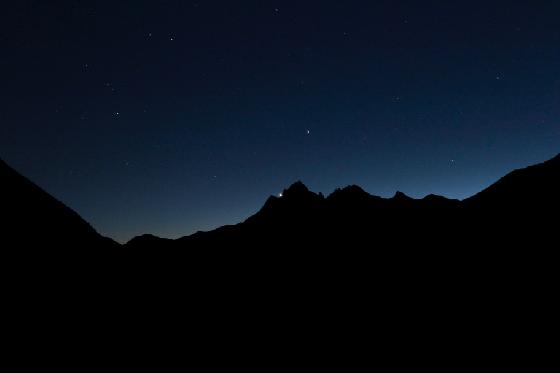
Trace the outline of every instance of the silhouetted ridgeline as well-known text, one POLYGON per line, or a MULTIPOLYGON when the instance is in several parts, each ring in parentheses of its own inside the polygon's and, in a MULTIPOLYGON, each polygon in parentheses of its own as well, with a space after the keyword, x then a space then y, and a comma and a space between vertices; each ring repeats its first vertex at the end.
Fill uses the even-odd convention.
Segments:
MULTIPOLYGON (((1 162, 3 246, 12 248, 10 254, 38 255, 47 259, 88 261, 100 258, 104 262, 126 258, 126 263, 146 261, 153 265, 183 265, 183 261, 197 260, 206 257, 215 262, 237 260, 243 263, 265 258, 275 263, 284 260, 294 265, 302 260, 319 261, 353 261, 357 259, 398 256, 403 260, 423 260, 441 249, 445 255, 456 255, 464 249, 471 255, 475 253, 492 256, 503 250, 512 250, 506 245, 523 244, 528 248, 552 247, 553 243, 545 241, 554 230, 554 213, 558 211, 560 195, 560 155, 549 161, 510 173, 483 191, 463 201, 453 200, 433 195, 417 200, 398 192, 391 198, 386 199, 370 195, 356 185, 337 190, 327 197, 309 191, 303 183, 297 182, 284 191, 281 197, 270 196, 259 212, 238 225, 222 227, 210 232, 201 232, 175 240, 161 239, 151 235, 138 236, 123 246, 101 236, 76 213, 1 162)), ((441 259, 441 251, 436 255, 441 259)))
MULTIPOLYGON (((511 173, 477 195, 460 202, 433 195, 417 200, 397 192, 394 197, 386 199, 370 195, 356 185, 337 190, 327 197, 311 192, 299 181, 284 191, 281 197, 270 197, 260 211, 242 223, 169 241, 146 234, 121 245, 101 236, 77 214, 1 162, 2 242, 3 263, 8 269, 11 320, 21 320, 28 333, 19 328, 12 338, 27 338, 32 335, 60 335, 62 327, 79 334, 70 339, 96 335, 110 342, 116 329, 131 343, 167 340, 167 330, 196 342, 196 354, 209 354, 203 347, 219 340, 229 346, 239 347, 238 337, 251 335, 274 346, 287 344, 308 354, 322 352, 316 359, 347 369, 356 357, 332 361, 323 354, 338 356, 370 355, 364 351, 364 338, 375 342, 373 349, 394 365, 414 366, 420 362, 471 361, 489 356, 472 350, 472 345, 501 361, 518 348, 546 350, 536 330, 548 330, 553 315, 557 280, 557 214, 560 203, 560 155, 546 162, 511 173)), ((269 344, 260 344, 252 348, 261 356, 270 356, 269 344)))
MULTIPOLYGON (((387 256, 404 255, 401 260, 416 256, 421 260, 433 254, 435 250, 443 250, 443 255, 457 255, 463 249, 468 257, 476 253, 487 256, 497 255, 502 250, 514 250, 509 245, 526 244, 526 249, 551 247, 552 243, 546 241, 554 230, 554 213, 558 210, 560 198, 560 155, 547 162, 512 172, 478 194, 463 201, 453 200, 433 195, 417 200, 398 192, 392 198, 386 199, 370 195, 356 185, 337 190, 327 197, 309 191, 303 183, 297 182, 283 192, 281 197, 270 196, 260 211, 242 223, 208 232, 202 232, 173 241, 158 239, 152 236, 136 238, 123 247, 130 256, 154 256, 157 250, 169 248, 178 255, 205 255, 210 250, 219 250, 221 257, 229 255, 237 257, 248 248, 260 250, 258 255, 274 255, 278 259, 307 257, 321 260, 330 256, 347 259, 366 256, 387 256)), ((441 258, 441 252, 436 255, 441 258)))

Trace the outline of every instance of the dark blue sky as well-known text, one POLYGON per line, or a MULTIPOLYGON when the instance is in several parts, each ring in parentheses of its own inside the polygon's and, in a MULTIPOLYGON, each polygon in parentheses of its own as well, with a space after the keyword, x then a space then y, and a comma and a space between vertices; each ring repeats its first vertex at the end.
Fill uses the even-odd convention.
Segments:
POLYGON ((432 192, 459 199, 472 195, 512 169, 545 160, 559 153, 560 139, 560 2, 554 1, 134 1, 25 1, 2 6, 1 47, 0 157, 81 214, 102 233, 123 241, 145 232, 172 238, 244 219, 260 207, 266 199, 299 178, 313 190, 328 193, 337 187, 356 183, 374 195, 391 196, 397 189, 417 198, 432 192))

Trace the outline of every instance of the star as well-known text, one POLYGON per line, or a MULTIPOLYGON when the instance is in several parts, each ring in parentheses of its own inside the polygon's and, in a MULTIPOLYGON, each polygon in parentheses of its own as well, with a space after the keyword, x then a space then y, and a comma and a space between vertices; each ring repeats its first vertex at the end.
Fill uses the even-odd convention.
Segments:
POLYGON ((310 135, 310 131, 308 128, 306 132, 307 132, 307 135, 310 135))

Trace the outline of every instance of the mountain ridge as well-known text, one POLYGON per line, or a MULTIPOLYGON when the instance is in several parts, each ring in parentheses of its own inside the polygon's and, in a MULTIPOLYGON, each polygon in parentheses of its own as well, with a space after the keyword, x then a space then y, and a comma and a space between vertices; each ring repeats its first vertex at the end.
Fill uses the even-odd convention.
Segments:
MULTIPOLYGON (((543 190, 555 191, 538 198, 545 203, 532 205, 533 196, 524 194, 526 182, 518 182, 519 176, 489 187, 502 193, 524 197, 517 209, 488 207, 483 198, 466 202, 428 195, 422 199, 414 199, 397 193, 391 198, 373 197, 355 185, 337 190, 326 197, 312 192, 300 182, 279 197, 270 197, 259 211, 242 222, 172 240, 149 235, 138 236, 122 246, 104 238, 58 202, 54 203, 54 219, 48 215, 52 208, 39 212, 19 209, 17 203, 11 205, 14 215, 2 211, 2 255, 10 276, 17 283, 12 288, 18 298, 32 299, 28 294, 40 294, 42 304, 52 303, 54 288, 61 296, 56 300, 62 304, 74 302, 77 294, 83 295, 84 307, 89 307, 92 293, 111 309, 106 295, 114 302, 126 304, 128 297, 145 300, 147 295, 156 300, 151 304, 157 308, 161 298, 182 304, 198 299, 222 309, 221 300, 234 304, 241 300, 245 304, 258 306, 264 296, 274 303, 279 299, 295 305, 302 301, 312 305, 318 299, 327 304, 336 298, 342 307, 350 299, 356 309, 361 309, 361 302, 389 304, 400 304, 408 310, 409 299, 417 306, 427 301, 445 308, 451 296, 459 307, 465 298, 482 307, 502 297, 518 299, 520 289, 525 289, 527 296, 550 294, 556 272, 557 240, 557 221, 550 218, 560 209, 558 161, 541 167, 532 168, 527 177, 550 182, 543 190), (72 217, 72 222, 57 222, 56 216, 72 217), (40 226, 45 217, 49 217, 48 224, 40 226)), ((40 197, 26 196, 29 190, 15 189, 20 199, 44 200, 44 192, 31 188, 40 197)))
MULTIPOLYGON (((147 234, 133 238, 123 245, 118 245, 113 241, 100 235, 94 228, 74 211, 8 166, 4 161, 0 160, 0 174, 5 181, 3 199, 4 210, 3 225, 8 233, 8 242, 19 242, 20 246, 37 244, 33 237, 41 237, 45 240, 51 240, 61 246, 75 245, 94 249, 98 246, 109 247, 118 251, 130 252, 160 245, 168 247, 178 243, 196 245, 198 241, 212 241, 221 245, 222 240, 254 234, 279 234, 277 229, 285 229, 286 235, 302 235, 302 227, 309 227, 309 231, 315 234, 344 226, 349 230, 353 224, 363 229, 385 229, 388 222, 407 225, 414 224, 414 219, 430 219, 441 223, 443 213, 463 220, 477 210, 484 209, 492 213, 509 211, 520 207, 526 212, 534 212, 539 208, 554 208, 558 206, 558 197, 555 192, 560 190, 560 153, 552 158, 541 163, 514 170, 474 195, 463 200, 450 199, 442 196, 430 194, 420 199, 412 198, 399 191, 389 198, 372 195, 359 186, 351 185, 336 189, 327 196, 311 191, 300 179, 286 188, 279 196, 270 196, 257 212, 240 223, 181 237, 175 240, 167 239, 147 234), (30 236, 26 231, 35 231, 30 236)), ((476 217, 484 222, 486 217, 476 217)), ((503 216, 504 221, 510 218, 503 216)))
MULTIPOLYGON (((293 218, 296 224, 301 224, 312 210, 316 213, 322 213, 334 209, 341 213, 346 209, 352 208, 362 218, 368 218, 364 215, 375 212, 392 213, 396 210, 414 211, 414 214, 431 213, 435 210, 457 213, 472 214, 472 209, 487 208, 491 205, 483 197, 488 194, 500 193, 506 195, 517 193, 518 203, 526 208, 530 208, 531 203, 526 201, 525 195, 521 191, 535 192, 534 188, 529 190, 526 185, 531 182, 526 178, 537 178, 540 186, 544 179, 547 183, 546 189, 551 195, 554 190, 560 190, 559 178, 560 174, 560 154, 547 161, 534 165, 514 170, 478 193, 462 200, 453 199, 438 195, 429 194, 422 198, 418 199, 410 197, 398 190, 392 197, 385 198, 370 194, 356 184, 336 189, 326 197, 319 193, 313 193, 303 182, 299 180, 283 190, 279 196, 269 196, 260 210, 242 222, 228 227, 238 227, 244 225, 260 225, 283 224, 277 216, 282 216, 287 220, 286 214, 303 214, 303 216, 293 218), (547 175, 538 177, 534 173, 538 174, 542 171, 547 175), (521 190, 515 192, 507 191, 512 188, 521 190)), ((190 236, 184 236, 177 240, 187 242, 190 236)), ((546 193, 539 198, 550 197, 546 193)), ((213 230, 202 234, 211 234, 213 230)))

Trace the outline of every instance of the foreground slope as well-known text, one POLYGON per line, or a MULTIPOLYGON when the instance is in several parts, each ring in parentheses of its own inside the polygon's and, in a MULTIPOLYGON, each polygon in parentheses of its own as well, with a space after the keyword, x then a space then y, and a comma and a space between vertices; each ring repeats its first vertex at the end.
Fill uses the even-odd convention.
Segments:
POLYGON ((83 219, 74 211, 50 195, 0 160, 0 176, 1 184, 0 203, 2 207, 0 212, 1 218, 3 256, 27 256, 31 259, 36 258, 59 260, 63 258, 67 260, 80 258, 86 259, 119 246, 115 242, 100 235, 83 219))
POLYGON ((513 211, 519 209, 540 210, 544 211, 559 207, 560 193, 560 154, 555 157, 545 162, 510 172, 495 183, 482 191, 464 201, 468 205, 482 208, 501 209, 513 211))

